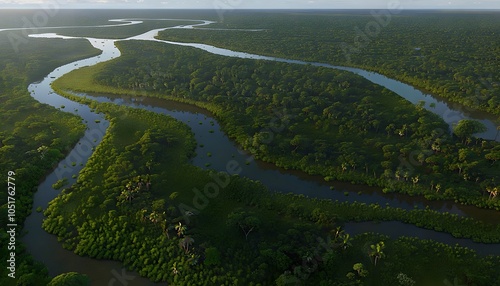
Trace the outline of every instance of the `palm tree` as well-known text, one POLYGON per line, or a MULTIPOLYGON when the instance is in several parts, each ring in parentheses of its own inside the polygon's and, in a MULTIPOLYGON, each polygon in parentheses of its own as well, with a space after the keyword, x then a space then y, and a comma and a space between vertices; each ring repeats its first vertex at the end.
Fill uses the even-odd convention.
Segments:
POLYGON ((414 185, 418 183, 419 179, 419 176, 417 175, 414 177, 412 177, 412 181, 414 185))
POLYGON ((402 137, 403 136, 408 137, 406 136, 407 134, 408 127, 405 123, 399 131, 398 129, 398 135, 402 137))
POLYGON ((344 229, 343 231, 339 225, 336 229, 332 230, 332 232, 334 235, 334 240, 335 240, 340 236, 344 234, 344 229))
POLYGON ((494 198, 498 195, 499 189, 498 187, 493 187, 495 188, 488 188, 486 189, 489 194, 489 199, 493 199, 494 198))
POLYGON ((192 245, 194 241, 194 239, 189 236, 186 235, 183 239, 179 241, 179 246, 187 253, 189 252, 189 248, 191 244, 192 245))
POLYGON ((153 211, 149 216, 150 221, 154 224, 156 224, 161 221, 162 216, 161 215, 161 214, 155 211, 153 211))
POLYGON ((347 169, 347 164, 348 163, 344 162, 341 164, 342 172, 343 174, 347 169))
POLYGON ((141 209, 138 213, 139 219, 140 217, 141 222, 144 222, 148 217, 149 216, 145 213, 147 213, 147 209, 143 209, 145 208, 141 209))
POLYGON ((179 266, 178 268, 177 263, 178 262, 174 262, 173 266, 172 267, 172 272, 175 276, 176 275, 180 274, 181 267, 179 266))
POLYGON ((401 174, 399 169, 398 168, 395 172, 395 176, 398 181, 400 180, 401 174))
POLYGON ((409 176, 409 172, 407 171, 405 171, 403 175, 403 176, 406 182, 407 181, 408 181, 409 176))
POLYGON ((439 184, 438 183, 435 187, 436 191, 436 193, 440 193, 439 192, 441 188, 441 185, 439 184))
POLYGON ((383 241, 381 241, 375 245, 371 245, 370 247, 371 249, 369 252, 369 256, 374 258, 374 264, 376 267, 378 260, 379 260, 385 256, 383 250, 385 247, 385 245, 383 241))
POLYGON ((352 240, 349 233, 345 233, 339 237, 340 239, 340 245, 342 248, 344 250, 353 245, 352 244, 351 242, 352 240))
POLYGON ((178 225, 175 226, 176 231, 177 229, 177 234, 179 237, 184 234, 187 229, 186 226, 182 225, 181 221, 180 223, 179 221, 178 225))
POLYGON ((130 190, 130 189, 126 189, 122 191, 121 196, 126 200, 129 202, 131 202, 132 199, 134 199, 134 195, 133 191, 130 190))

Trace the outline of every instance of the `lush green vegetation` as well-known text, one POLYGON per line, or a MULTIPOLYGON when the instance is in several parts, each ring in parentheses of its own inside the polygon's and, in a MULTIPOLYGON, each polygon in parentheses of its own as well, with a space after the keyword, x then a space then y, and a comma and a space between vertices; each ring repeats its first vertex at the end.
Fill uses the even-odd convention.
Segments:
MULTIPOLYGON (((101 259, 122 260, 126 266, 155 281, 164 281, 177 285, 280 285, 300 281, 306 285, 350 285, 354 282, 366 285, 395 284, 401 279, 410 279, 424 283, 428 281, 472 281, 479 285, 485 281, 496 281, 498 258, 492 256, 481 258, 469 250, 428 241, 409 238, 393 240, 372 233, 352 237, 340 228, 341 222, 366 211, 371 218, 374 213, 389 213, 388 209, 377 212, 378 207, 323 201, 310 200, 302 196, 272 194, 260 184, 238 176, 202 170, 188 164, 196 143, 187 127, 169 117, 109 104, 98 104, 87 99, 78 99, 107 114, 111 123, 107 133, 81 173, 76 184, 62 192, 49 206, 43 226, 46 230, 59 236, 65 246, 79 254, 101 259), (476 268, 470 268, 471 263, 482 271, 479 278, 476 268), (437 268, 435 263, 442 263, 445 267, 437 268)), ((454 220, 459 224, 468 222, 449 215, 442 215, 443 220, 454 220)), ((426 215, 417 211, 408 215, 416 217, 426 215)), ((56 86, 65 83, 63 78, 56 86)), ((435 212, 433 218, 441 216, 435 212)))
MULTIPOLYGON (((8 33, 2 32, 0 36, 0 122, 0 168, 6 181, 7 171, 15 172, 16 192, 15 196, 16 202, 17 243, 16 250, 16 280, 7 277, 7 268, 2 266, 0 284, 5 285, 15 285, 16 281, 20 285, 45 285, 49 279, 45 268, 30 257, 20 240, 24 220, 32 210, 32 195, 41 180, 54 166, 80 137, 83 133, 84 127, 79 118, 65 113, 59 112, 55 109, 39 103, 32 99, 27 89, 28 84, 35 80, 39 80, 51 70, 65 63, 94 55, 98 52, 82 41, 74 41, 27 39, 28 44, 19 46, 17 53, 10 42, 8 33)), ((7 245, 8 237, 6 233, 7 217, 7 188, 1 188, 0 193, 0 200, 1 210, 0 223, 2 227, 1 241, 3 246, 7 245)), ((1 247, 1 257, 8 257, 8 247, 1 247)), ((15 33, 18 37, 22 37, 22 33, 15 33)), ((1 265, 6 264, 5 259, 1 265)))
POLYGON ((61 274, 55 277, 49 282, 48 286, 90 286, 90 282, 88 277, 85 275, 79 274, 75 272, 71 272, 67 273, 61 274))
POLYGON ((123 55, 118 60, 83 70, 76 76, 68 78, 62 89, 155 96, 193 103, 208 109, 218 117, 227 133, 246 149, 261 159, 286 168, 300 169, 309 173, 323 175, 326 180, 340 180, 384 187, 384 192, 399 192, 415 195, 422 195, 429 199, 451 199, 464 204, 473 204, 480 207, 500 209, 500 202, 493 193, 498 190, 499 156, 500 147, 498 143, 473 138, 468 121, 464 121, 455 128, 456 137, 447 133, 448 126, 438 117, 419 106, 414 106, 398 96, 359 77, 345 72, 316 67, 230 58, 213 55, 191 48, 137 41, 118 42, 123 55))
MULTIPOLYGON (((326 181, 336 179, 382 186, 385 192, 400 192, 422 195, 430 199, 454 199, 463 203, 498 209, 499 144, 470 137, 483 126, 464 120, 454 130, 455 136, 448 136, 446 124, 419 106, 413 106, 392 93, 347 73, 318 68, 217 57, 192 49, 136 41, 118 43, 124 56, 112 62, 78 70, 56 82, 55 87, 63 94, 106 114, 111 123, 104 138, 80 174, 76 184, 62 191, 45 212, 44 229, 58 236, 65 247, 80 255, 122 261, 126 266, 155 281, 165 281, 173 285, 412 285, 454 284, 498 285, 500 256, 478 257, 473 251, 430 241, 404 237, 395 240, 376 234, 368 233, 352 237, 341 228, 346 221, 397 220, 486 243, 500 242, 500 226, 429 210, 404 210, 365 204, 312 200, 303 196, 272 194, 261 184, 241 177, 201 170, 187 163, 197 145, 189 128, 169 117, 109 104, 101 104, 66 93, 68 89, 111 93, 154 96, 196 104, 213 112, 220 120, 228 134, 258 157, 281 166, 323 175, 326 181)), ((27 74, 36 78, 57 63, 92 53, 89 47, 73 41, 58 41, 71 55, 52 48, 51 62, 30 73, 28 68, 13 71, 14 64, 1 76, 14 83, 13 75, 19 76, 19 84, 1 86, 2 90, 17 86, 18 92, 5 99, 24 98, 25 104, 20 101, 5 106, 18 108, 4 117, 11 125, 2 126, 0 151, 9 146, 1 155, 10 170, 15 162, 30 171, 28 190, 32 190, 38 180, 81 134, 82 126, 78 119, 32 102, 23 86, 30 79, 22 76, 27 74), (41 116, 32 120, 24 111, 35 112, 41 116), (41 154, 34 168, 28 161, 41 154), (33 130, 37 131, 37 140, 30 140, 33 130), (53 132, 45 136, 39 126, 53 132), (64 132, 66 141, 56 140, 64 132)), ((18 285, 45 285, 50 281, 44 269, 22 253, 18 285)), ((88 277, 74 273, 67 273, 53 278, 49 285, 89 285, 88 277)), ((29 213, 32 191, 23 193, 23 213, 29 213)), ((47 49, 40 53, 30 50, 30 63, 44 57, 47 49)), ((52 39, 39 42, 46 45, 56 42, 52 39)), ((62 187, 65 181, 59 181, 53 187, 62 187)), ((34 49, 31 44, 22 49, 34 49)))
MULTIPOLYGON (((298 197, 292 196, 280 202, 275 209, 279 210, 286 209, 301 217, 309 217, 311 212, 318 206, 327 211, 331 214, 335 214, 336 219, 340 222, 357 221, 382 220, 388 221, 392 220, 396 220, 412 224, 429 229, 446 232, 451 234, 456 237, 470 238, 477 242, 494 243, 500 242, 500 225, 492 225, 471 219, 447 213, 442 213, 428 209, 424 210, 416 210, 407 211, 398 208, 382 207, 377 204, 368 205, 363 203, 355 203, 324 201, 311 203, 305 199, 300 199, 300 202, 295 201, 298 197), (309 205, 308 209, 303 207, 309 205)), ((97 105, 96 102, 70 94, 63 91, 74 86, 77 82, 83 86, 92 86, 92 91, 97 92, 105 90, 110 91, 108 87, 95 84, 90 85, 93 68, 85 68, 72 72, 54 83, 54 87, 60 93, 74 100, 87 104, 96 109, 97 105)), ((119 93, 120 89, 113 89, 113 91, 119 93)))
MULTIPOLYGON (((372 234, 352 238, 337 227, 345 221, 358 220, 399 220, 485 242, 498 241, 498 227, 448 214, 427 210, 406 211, 370 205, 310 200, 300 196, 271 194, 263 186, 239 177, 230 177, 228 184, 216 190, 205 187, 218 175, 186 165, 187 156, 175 156, 179 161, 168 159, 173 154, 189 154, 195 143, 178 142, 167 148, 157 148, 163 140, 158 134, 166 134, 172 138, 192 138, 175 134, 182 131, 182 125, 161 130, 169 121, 153 124, 158 130, 152 137, 148 121, 164 118, 150 113, 103 105, 66 93, 69 97, 111 114, 112 122, 109 132, 83 171, 78 184, 68 190, 51 204, 44 227, 62 238, 65 246, 82 255, 105 259, 117 259, 155 281, 166 281, 180 285, 187 285, 195 279, 201 283, 256 285, 302 280, 308 285, 345 285, 350 281, 363 280, 366 285, 381 283, 395 283, 400 279, 412 279, 418 281, 473 280, 477 283, 496 280, 494 266, 481 278, 474 278, 474 271, 464 274, 465 265, 475 260, 478 265, 497 265, 497 257, 479 259, 467 250, 459 248, 454 249, 435 242, 401 238, 395 241, 372 234), (326 252, 318 244, 318 238, 325 238, 331 235, 326 252), (449 263, 450 268, 435 270, 437 261, 449 263), (119 130, 131 125, 134 130, 120 136, 119 130), (419 265, 417 272, 409 272, 415 265, 419 265), (393 254, 386 254, 387 249, 394 249, 393 254), (306 263, 315 263, 316 267, 309 267, 306 263), (434 249, 431 255, 424 249, 434 249), (412 268, 407 263, 413 258, 412 268), (465 259, 461 263, 457 255, 465 259), (133 241, 144 241, 140 245, 133 241), (200 196, 201 190, 207 192, 200 196)), ((76 70, 55 82, 54 87, 61 92, 70 88, 96 92, 145 94, 146 90, 103 85, 94 81, 94 72, 99 71, 100 78, 119 79, 111 76, 108 64, 76 70)), ((216 105, 200 104, 214 111, 220 110, 216 105)), ((140 48, 150 55, 154 55, 146 44, 140 48)), ((161 45, 151 45, 156 49, 162 49, 161 45)), ((196 102, 186 96, 185 101, 196 102)), ((166 56, 154 57, 158 61, 166 56)), ((121 48, 129 44, 120 43, 121 48)))
POLYGON ((224 14, 224 22, 214 25, 214 27, 230 28, 256 28, 267 29, 263 32, 221 31, 199 30, 170 30, 159 33, 161 39, 185 42, 198 42, 241 51, 280 57, 352 66, 373 70, 408 83, 454 102, 464 104, 466 110, 475 109, 481 110, 500 116, 500 85, 498 84, 500 51, 499 46, 490 44, 497 42, 497 35, 500 28, 500 19, 496 13, 469 13, 403 12, 395 14, 385 11, 389 16, 381 14, 377 17, 361 13, 355 15, 330 13, 315 14, 307 13, 259 13, 240 11, 235 11, 224 14))

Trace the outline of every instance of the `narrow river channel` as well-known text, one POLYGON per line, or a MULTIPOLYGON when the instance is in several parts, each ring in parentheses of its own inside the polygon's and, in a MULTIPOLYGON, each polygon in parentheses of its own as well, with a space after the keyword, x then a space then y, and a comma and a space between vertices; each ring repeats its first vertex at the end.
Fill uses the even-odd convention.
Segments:
MULTIPOLYGON (((125 97, 115 98, 99 95, 84 95, 100 102, 110 102, 169 115, 191 127, 198 144, 197 155, 191 162, 200 168, 207 168, 205 164, 210 163, 209 168, 222 171, 229 160, 237 160, 243 168, 241 175, 260 181, 272 191, 301 194, 312 197, 344 201, 374 203, 407 209, 428 207, 432 209, 454 213, 487 221, 498 220, 498 212, 460 205, 452 202, 428 202, 423 199, 397 194, 383 194, 380 189, 364 186, 355 186, 340 182, 326 183, 321 178, 300 172, 283 170, 272 165, 256 160, 241 150, 222 132, 217 120, 204 110, 184 104, 149 98, 139 98, 125 97), (209 151, 213 156, 205 156, 209 151), (330 189, 333 183, 335 190, 330 189)), ((54 236, 47 233, 40 227, 44 216, 34 210, 39 206, 45 209, 47 205, 58 193, 50 187, 60 178, 68 178, 70 184, 74 182, 73 175, 77 175, 92 153, 92 148, 99 144, 109 124, 101 114, 94 113, 89 107, 72 101, 54 93, 50 86, 53 81, 72 70, 110 60, 120 56, 120 52, 114 45, 116 40, 85 38, 95 47, 103 51, 101 55, 61 66, 49 74, 43 81, 31 84, 28 89, 35 100, 80 116, 88 128, 84 136, 70 153, 48 177, 39 186, 34 198, 33 211, 24 224, 27 235, 22 239, 33 256, 48 266, 51 275, 56 275, 64 272, 75 271, 89 275, 95 285, 107 285, 123 276, 123 266, 117 262, 97 260, 78 256, 71 252, 63 249, 54 236), (76 166, 72 167, 71 162, 77 162, 76 166)), ((377 74, 357 69, 269 57, 237 52, 202 44, 161 41, 154 38, 161 29, 157 29, 125 40, 146 40, 199 48, 214 54, 259 60, 266 60, 299 64, 310 64, 349 71, 358 74, 399 94, 412 102, 426 101, 426 108, 444 118, 450 125, 462 118, 471 118, 481 120, 488 128, 488 132, 479 135, 484 138, 493 139, 496 132, 496 126, 491 120, 471 117, 451 108, 447 103, 439 101, 409 86, 377 74), (431 108, 431 103, 437 106, 431 108)), ((346 225, 346 229, 354 234, 369 231, 375 231, 395 237, 403 235, 427 238, 450 244, 458 244, 474 249, 481 254, 493 254, 500 255, 500 244, 479 244, 466 239, 457 239, 449 235, 398 222, 384 222, 379 224, 373 223, 354 223, 346 225)), ((134 279, 127 281, 127 285, 157 285, 128 270, 126 274, 134 279)), ((33 37, 73 39, 55 34, 40 34, 33 37)), ((194 24, 183 28, 210 24, 212 22, 200 20, 201 24, 194 24)))

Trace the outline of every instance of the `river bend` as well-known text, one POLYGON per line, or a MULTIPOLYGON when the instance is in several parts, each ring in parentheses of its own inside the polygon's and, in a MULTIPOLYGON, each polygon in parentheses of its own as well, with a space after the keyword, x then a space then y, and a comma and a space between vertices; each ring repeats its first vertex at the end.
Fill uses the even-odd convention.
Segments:
MULTIPOLYGON (((385 205, 407 209, 429 207, 436 210, 474 217, 479 219, 491 217, 492 211, 484 210, 455 204, 451 202, 428 202, 422 199, 396 194, 383 194, 380 189, 335 182, 335 191, 319 177, 310 176, 301 172, 287 171, 266 163, 257 161, 241 150, 224 134, 216 120, 203 110, 188 105, 147 98, 110 98, 103 96, 88 96, 100 102, 110 102, 169 115, 190 126, 198 142, 197 155, 191 163, 204 169, 209 162, 210 168, 223 171, 228 160, 237 160, 243 168, 242 175, 261 182, 273 191, 295 193, 325 199, 355 201, 385 205), (212 153, 212 157, 203 156, 208 152, 212 153)), ((92 153, 92 148, 99 144, 109 124, 101 114, 96 114, 87 106, 72 101, 53 92, 50 86, 53 81, 72 70, 110 60, 120 56, 120 51, 114 46, 117 40, 105 39, 85 38, 96 48, 102 51, 101 55, 78 61, 59 67, 49 74, 43 81, 31 84, 28 89, 35 100, 72 113, 79 115, 87 126, 87 130, 84 136, 70 153, 46 179, 40 184, 34 197, 33 212, 26 220, 24 229, 29 232, 23 239, 35 259, 42 261, 49 269, 51 275, 72 271, 88 274, 95 284, 104 285, 115 279, 123 270, 121 264, 117 262, 96 260, 79 256, 62 248, 55 236, 46 233, 41 227, 43 215, 34 211, 37 206, 45 207, 58 194, 50 186, 63 177, 68 178, 70 184, 76 181, 70 177, 79 173, 92 153), (71 166, 71 162, 77 162, 76 166, 71 166)), ((448 124, 452 125, 462 118, 470 118, 480 120, 488 127, 488 131, 478 136, 493 140, 496 126, 491 119, 476 118, 452 108, 447 104, 421 92, 410 86, 388 78, 379 74, 355 68, 270 57, 238 52, 198 43, 180 43, 155 39, 158 33, 164 29, 156 29, 140 35, 128 38, 123 40, 146 40, 198 48, 211 53, 225 56, 299 64, 309 64, 353 72, 393 91, 414 103, 425 100, 427 109, 441 116, 448 124)), ((398 222, 386 222, 381 224, 369 223, 353 223, 346 226, 346 230, 356 233, 375 230, 392 236, 407 235, 433 239, 450 244, 456 243, 474 249, 482 254, 500 254, 500 244, 488 245, 473 242, 467 239, 457 239, 449 235, 398 222)), ((148 280, 140 277, 137 273, 126 272, 134 277, 127 285, 156 285, 148 280)), ((214 23, 206 20, 191 20, 199 23, 174 27, 167 29, 178 28, 189 29, 214 23)), ((111 20, 122 24, 102 26, 117 26, 138 24, 147 19, 121 20, 111 20)), ((29 35, 33 37, 72 39, 81 37, 67 37, 51 33, 45 34, 29 35)), ((181 19, 153 19, 157 20, 183 20, 181 19)))

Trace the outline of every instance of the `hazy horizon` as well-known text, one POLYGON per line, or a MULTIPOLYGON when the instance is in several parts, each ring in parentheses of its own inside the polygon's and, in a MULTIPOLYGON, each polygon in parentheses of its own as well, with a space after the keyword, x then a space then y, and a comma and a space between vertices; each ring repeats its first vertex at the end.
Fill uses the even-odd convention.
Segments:
POLYGON ((205 9, 226 10, 249 9, 279 9, 283 10, 306 9, 327 9, 331 10, 360 9, 389 9, 394 8, 408 10, 500 10, 500 0, 484 0, 480 1, 470 0, 460 0, 456 1, 444 0, 362 0, 355 1, 339 0, 282 0, 278 1, 256 0, 251 1, 237 0, 199 0, 193 1, 171 0, 57 0, 0 0, 0 8, 5 9, 43 9, 47 7, 61 9, 205 9))

